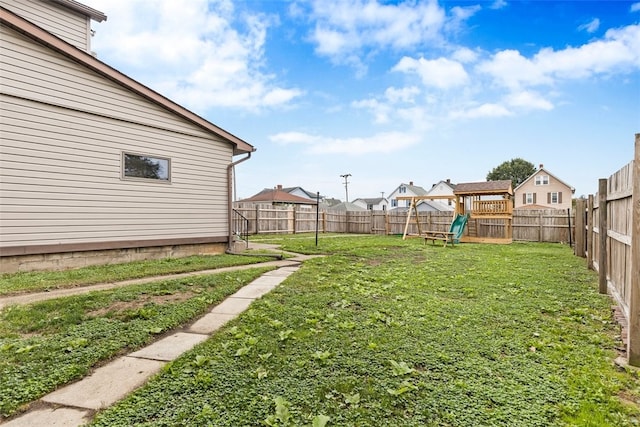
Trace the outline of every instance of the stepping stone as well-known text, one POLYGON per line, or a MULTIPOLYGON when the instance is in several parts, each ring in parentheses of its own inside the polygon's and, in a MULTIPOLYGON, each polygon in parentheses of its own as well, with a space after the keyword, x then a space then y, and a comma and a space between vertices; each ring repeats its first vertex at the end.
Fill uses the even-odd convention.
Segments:
POLYGON ((248 286, 253 286, 251 285, 262 286, 269 286, 272 288, 276 287, 286 279, 286 277, 280 276, 270 276, 264 275, 251 282, 248 286))
POLYGON ((274 289, 278 285, 267 285, 255 282, 251 284, 244 287, 230 297, 237 298, 243 298, 256 299, 261 297, 269 292, 274 289))
POLYGON ((253 299, 241 298, 237 298, 229 297, 220 304, 212 309, 211 313, 226 314, 232 314, 237 315, 245 311, 250 305, 253 301, 253 299))
POLYGON ((229 321, 238 316, 233 314, 208 313, 190 326, 188 329, 190 332, 202 334, 210 334, 214 332, 223 326, 229 321))
POLYGON ((165 361, 170 361, 174 360, 183 353, 191 349, 196 345, 206 340, 209 336, 201 334, 188 333, 180 332, 157 341, 156 342, 128 355, 131 357, 165 361))
POLYGON ((293 273, 294 272, 298 270, 298 267, 285 267, 267 272, 262 276, 260 277, 270 276, 287 277, 293 273))
POLYGON ((89 411, 69 408, 59 408, 57 409, 41 409, 32 411, 1 425, 8 427, 74 427, 84 425, 90 421, 89 411))
POLYGON ((133 390, 143 385, 150 377, 158 372, 165 363, 159 361, 128 357, 123 357, 95 370, 93 374, 75 383, 71 384, 45 396, 41 400, 53 404, 97 410, 108 407, 123 398, 133 390))

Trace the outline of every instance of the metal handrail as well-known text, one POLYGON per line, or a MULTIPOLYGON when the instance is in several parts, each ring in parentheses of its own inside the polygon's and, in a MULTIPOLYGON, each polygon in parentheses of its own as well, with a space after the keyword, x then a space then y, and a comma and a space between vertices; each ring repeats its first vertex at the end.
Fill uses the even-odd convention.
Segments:
POLYGON ((233 217, 232 221, 234 235, 246 242, 247 248, 249 243, 249 220, 245 217, 237 210, 233 208, 233 217))

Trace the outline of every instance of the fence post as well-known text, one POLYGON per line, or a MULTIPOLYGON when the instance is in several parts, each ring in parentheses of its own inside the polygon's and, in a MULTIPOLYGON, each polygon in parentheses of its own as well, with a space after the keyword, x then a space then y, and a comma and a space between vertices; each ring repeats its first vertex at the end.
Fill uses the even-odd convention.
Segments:
POLYGON ((323 216, 322 214, 323 221, 322 219, 323 227, 322 232, 325 233, 327 232, 327 213, 328 212, 324 211, 322 212, 323 216))
POLYGON ((574 251, 575 255, 581 257, 585 258, 585 199, 581 198, 576 200, 575 231, 575 242, 574 251))
POLYGON ((390 226, 389 215, 389 211, 387 210, 384 211, 385 217, 385 235, 389 235, 390 233, 390 226))
POLYGON ((538 218, 539 224, 539 235, 538 242, 544 242, 544 223, 543 225, 544 220, 542 211, 540 211, 539 214, 538 218))
POLYGON ((640 308, 640 134, 635 134, 635 153, 632 172, 633 183, 632 194, 632 219, 631 242, 631 289, 630 291, 628 345, 628 361, 631 366, 640 366, 640 313, 637 312, 640 308))
POLYGON ((297 210, 298 210, 297 206, 293 206, 292 210, 292 214, 293 220, 292 218, 293 223, 292 226, 293 224, 292 230, 293 228, 293 234, 296 234, 297 230, 297 210))
POLYGON ((593 226, 594 196, 589 194, 587 204, 587 265, 588 269, 593 270, 593 253, 594 255, 593 246, 594 245, 593 238, 593 226))
POLYGON ((598 270, 599 276, 599 292, 602 294, 607 294, 607 227, 607 179, 601 178, 599 182, 598 199, 599 197, 599 222, 598 226, 599 248, 598 270))
POLYGON ((255 233, 256 235, 259 234, 260 230, 259 229, 259 224, 260 216, 259 214, 260 210, 259 205, 256 205, 255 210, 256 208, 255 219, 255 233))

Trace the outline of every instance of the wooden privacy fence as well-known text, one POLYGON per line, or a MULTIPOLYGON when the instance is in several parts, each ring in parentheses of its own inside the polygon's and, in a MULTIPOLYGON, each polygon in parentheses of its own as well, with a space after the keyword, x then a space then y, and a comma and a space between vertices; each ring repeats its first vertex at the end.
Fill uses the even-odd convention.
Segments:
POLYGON ((640 134, 635 134, 635 159, 606 179, 600 179, 596 196, 589 196, 588 201, 580 200, 576 205, 576 211, 580 213, 578 219, 575 251, 576 255, 586 257, 588 266, 598 272, 600 293, 609 294, 616 302, 623 317, 623 330, 627 325, 627 355, 629 364, 640 367, 640 134))
MULTIPOLYGON (((316 214, 315 208, 306 207, 276 206, 269 204, 254 204, 236 203, 234 208, 249 220, 249 234, 290 233, 316 232, 316 218, 318 218, 318 232, 396 235, 403 235, 408 213, 399 211, 342 211, 322 210, 316 214)), ((522 209, 513 211, 513 239, 521 241, 548 242, 568 242, 573 240, 574 215, 566 210, 546 209, 522 209)), ((418 217, 422 230, 441 231, 448 231, 453 218, 453 212, 420 212, 418 217)), ((473 224, 483 236, 504 236, 504 221, 480 218, 473 224)), ((409 224, 408 234, 419 234, 415 220, 409 224)))

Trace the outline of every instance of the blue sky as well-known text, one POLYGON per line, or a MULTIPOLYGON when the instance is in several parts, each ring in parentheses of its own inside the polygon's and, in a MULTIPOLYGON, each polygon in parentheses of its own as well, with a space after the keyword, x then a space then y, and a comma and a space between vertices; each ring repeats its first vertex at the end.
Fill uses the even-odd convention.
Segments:
POLYGON ((413 182, 427 189, 442 179, 457 182, 484 181, 490 169, 517 156, 544 168, 576 189, 576 196, 596 193, 598 178, 607 177, 632 160, 635 133, 640 133, 640 1, 418 1, 314 0, 302 1, 110 0, 82 0, 108 16, 108 21, 92 24, 96 34, 91 45, 103 61, 257 147, 257 153, 237 168, 237 198, 244 198, 275 185, 295 186, 344 200, 345 191, 341 175, 349 174, 349 199, 386 196, 401 183, 413 182))

